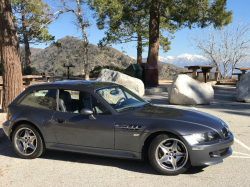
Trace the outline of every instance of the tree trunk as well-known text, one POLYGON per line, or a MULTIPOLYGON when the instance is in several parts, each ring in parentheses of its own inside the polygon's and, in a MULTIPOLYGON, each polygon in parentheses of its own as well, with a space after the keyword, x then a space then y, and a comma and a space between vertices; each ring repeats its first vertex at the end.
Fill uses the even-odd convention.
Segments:
POLYGON ((232 65, 232 69, 231 80, 233 77, 233 75, 235 68, 234 62, 232 65))
POLYGON ((159 33, 160 17, 159 8, 159 4, 158 0, 153 0, 151 4, 150 11, 149 29, 149 47, 148 54, 147 63, 156 63, 158 66, 158 60, 159 42, 159 33))
POLYGON ((27 33, 27 30, 25 22, 25 18, 23 5, 21 5, 21 9, 22 19, 21 17, 22 22, 23 36, 25 48, 25 59, 24 68, 26 68, 30 66, 31 64, 31 54, 29 44, 27 33))
POLYGON ((138 34, 137 49, 137 64, 142 64, 142 37, 138 34))
POLYGON ((81 16, 80 0, 76 0, 77 2, 77 8, 78 12, 76 13, 78 13, 77 17, 81 25, 82 32, 83 38, 83 56, 84 68, 85 76, 85 80, 89 80, 89 71, 88 54, 88 41, 85 30, 85 25, 86 25, 83 20, 81 16))
POLYGON ((6 112, 8 106, 14 99, 16 97, 21 93, 23 89, 22 82, 22 76, 20 59, 18 53, 18 36, 13 21, 13 17, 11 5, 11 0, 0 0, 0 49, 1 55, 3 86, 3 103, 2 108, 3 112, 6 112))
POLYGON ((32 66, 31 65, 31 54, 30 50, 29 43, 28 39, 27 34, 23 34, 24 41, 25 47, 25 68, 32 66))
POLYGON ((226 79, 227 75, 227 66, 224 65, 224 74, 223 79, 226 79))

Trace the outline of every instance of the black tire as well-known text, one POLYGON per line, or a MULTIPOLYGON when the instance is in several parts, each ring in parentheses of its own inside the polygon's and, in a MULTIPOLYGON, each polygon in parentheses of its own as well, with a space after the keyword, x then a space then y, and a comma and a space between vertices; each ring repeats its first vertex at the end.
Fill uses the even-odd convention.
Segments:
POLYGON ((182 173, 186 171, 190 166, 189 156, 188 151, 185 145, 178 137, 171 134, 161 134, 154 138, 150 145, 148 154, 149 156, 149 160, 154 169, 161 174, 166 175, 177 175, 182 173), (171 147, 164 147, 164 151, 163 150, 162 148, 159 148, 159 145, 163 143, 162 142, 170 143, 170 145, 172 141, 174 146, 174 142, 176 142, 177 148, 177 152, 170 152, 171 149, 167 149, 171 147), (178 161, 180 164, 180 169, 176 168, 176 170, 174 169, 174 165, 170 162, 171 160, 175 159, 176 163, 176 166, 178 166, 178 161), (185 151, 186 155, 187 156, 176 158, 178 157, 172 155, 176 155, 179 156, 176 154, 181 153, 179 150, 183 150, 183 154, 185 151), (164 156, 170 161, 165 161, 161 163, 160 159, 164 157, 163 156, 161 158, 161 155, 167 155, 169 156, 164 156), (171 170, 171 164, 173 168, 171 170), (165 152, 167 150, 169 152, 165 152))
POLYGON ((28 159, 33 159, 39 157, 43 154, 45 153, 46 149, 44 143, 40 134, 34 127, 28 124, 21 124, 14 130, 12 138, 12 143, 15 151, 21 158, 28 159), (32 139, 29 140, 28 135, 26 140, 25 134, 26 136, 26 131, 27 129, 28 133, 32 139), (23 151, 24 147, 26 147, 25 152, 24 149, 23 151))

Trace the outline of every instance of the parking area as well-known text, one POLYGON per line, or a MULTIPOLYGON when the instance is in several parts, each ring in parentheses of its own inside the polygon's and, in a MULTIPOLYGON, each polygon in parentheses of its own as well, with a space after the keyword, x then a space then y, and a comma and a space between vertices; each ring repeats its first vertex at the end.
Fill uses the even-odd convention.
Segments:
MULTIPOLYGON (((233 146, 233 154, 229 158, 225 159, 223 163, 208 167, 192 167, 186 173, 176 176, 164 176, 157 174, 151 166, 149 162, 102 157, 82 154, 63 152, 51 151, 47 151, 45 155, 41 158, 30 160, 20 159, 15 153, 10 142, 4 134, 0 124, 0 187, 5 186, 75 186, 172 186, 237 186, 250 186, 250 181, 249 177, 250 169, 250 104, 236 102, 235 97, 235 87, 215 87, 215 98, 214 103, 210 105, 190 106, 182 106, 206 112, 218 117, 227 123, 235 137, 235 142, 233 146)), ((156 95, 145 96, 145 98, 153 103, 164 105, 168 105, 168 99, 167 92, 163 92, 156 95)))

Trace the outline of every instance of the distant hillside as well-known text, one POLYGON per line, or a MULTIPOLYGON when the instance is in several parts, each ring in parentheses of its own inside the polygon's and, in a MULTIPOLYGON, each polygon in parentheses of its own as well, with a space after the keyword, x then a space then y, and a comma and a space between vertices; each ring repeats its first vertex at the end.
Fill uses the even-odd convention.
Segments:
MULTIPOLYGON (((61 43, 61 47, 57 47, 52 44, 48 47, 42 50, 37 51, 37 49, 32 48, 31 50, 32 54, 31 58, 32 66, 37 67, 38 71, 42 71, 46 73, 49 72, 55 72, 56 75, 60 75, 65 74, 66 70, 63 66, 64 63, 73 65, 76 67, 70 69, 72 75, 80 75, 84 73, 83 70, 84 67, 82 61, 82 53, 81 51, 82 41, 72 37, 67 36, 57 41, 61 43), (36 50, 35 53, 32 51, 36 50)), ((120 66, 124 68, 128 66, 128 65, 132 63, 136 63, 136 61, 128 56, 113 48, 108 47, 108 50, 101 50, 96 46, 92 44, 89 44, 88 54, 88 58, 90 65, 91 70, 94 66, 99 65, 115 65, 120 66)))
MULTIPOLYGON (((31 58, 32 66, 36 68, 40 73, 43 72, 47 73, 50 72, 54 72, 57 76, 61 75, 65 75, 67 69, 63 67, 63 63, 75 65, 75 68, 70 68, 70 73, 75 76, 84 74, 83 68, 82 55, 81 49, 82 41, 73 37, 67 36, 57 41, 62 44, 60 48, 52 44, 48 47, 44 49, 31 48, 31 58)), ((108 50, 101 50, 95 45, 89 43, 88 58, 91 69, 98 65, 102 66, 107 65, 115 65, 120 67, 125 68, 129 66, 129 64, 136 63, 136 60, 130 57, 111 47, 108 47, 108 50)), ((159 62, 159 79, 173 79, 180 71, 184 71, 184 68, 179 68, 171 64, 163 63, 159 62)))

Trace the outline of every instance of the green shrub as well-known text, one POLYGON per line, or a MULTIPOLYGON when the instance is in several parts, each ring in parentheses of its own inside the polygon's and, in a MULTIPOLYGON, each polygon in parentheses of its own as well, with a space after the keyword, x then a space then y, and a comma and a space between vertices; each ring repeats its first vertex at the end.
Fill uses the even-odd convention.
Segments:
POLYGON ((24 67, 22 71, 23 75, 38 75, 39 73, 35 67, 31 67, 29 66, 25 68, 24 67))

